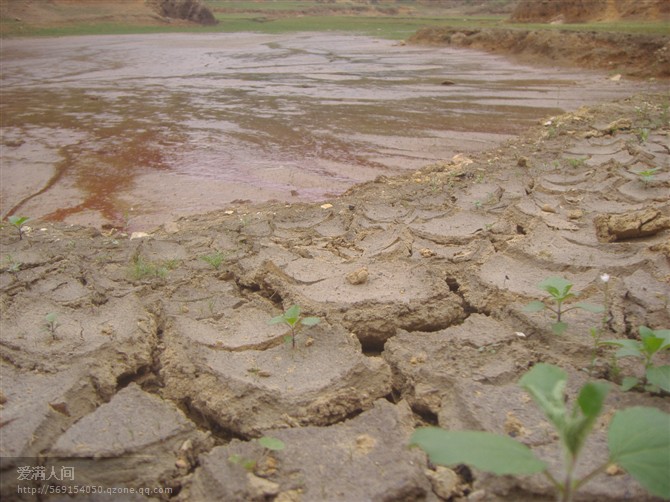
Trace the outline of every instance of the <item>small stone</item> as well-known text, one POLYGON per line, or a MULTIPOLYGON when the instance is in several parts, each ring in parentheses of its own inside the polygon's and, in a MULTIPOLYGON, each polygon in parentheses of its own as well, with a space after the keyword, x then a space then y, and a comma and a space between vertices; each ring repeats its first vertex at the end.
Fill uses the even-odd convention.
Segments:
POLYGON ((574 220, 582 218, 584 213, 583 212, 583 211, 578 209, 576 210, 571 210, 568 215, 568 218, 574 220))
POLYGON ((163 228, 167 234, 173 234, 179 232, 179 226, 176 222, 172 221, 165 224, 164 224, 163 228))
POLYGON ((435 251, 432 250, 428 248, 424 248, 420 250, 420 252, 421 256, 425 258, 432 257, 436 255, 435 251))
POLYGON ((616 74, 609 78, 609 80, 614 81, 620 81, 622 77, 622 75, 620 74, 616 74))
POLYGON ((556 209, 552 206, 549 204, 543 204, 541 208, 542 211, 545 212, 552 213, 556 213, 556 209))
POLYGON ((327 203, 320 206, 323 209, 328 209, 333 207, 333 205, 329 203, 327 203))
POLYGON ((189 466, 188 462, 185 460, 181 458, 180 458, 176 460, 175 465, 177 468, 182 469, 187 469, 189 466))
POLYGON ((425 353, 421 353, 419 354, 411 357, 410 360, 410 364, 414 365, 418 364, 425 363, 427 359, 427 355, 425 353))
POLYGON ((488 495, 486 491, 483 489, 478 490, 474 491, 468 495, 467 500, 468 501, 483 501, 487 500, 488 495))
POLYGON ((525 436, 527 433, 520 420, 516 417, 512 411, 508 411, 504 424, 504 430, 506 434, 514 438, 525 436))
POLYGON ((149 237, 149 234, 145 232, 133 232, 130 237, 130 240, 138 239, 143 238, 149 237))
POLYGON ((251 473, 247 473, 247 479, 250 493, 253 500, 263 500, 269 497, 277 495, 279 492, 279 484, 257 476, 251 473))
POLYGON ((618 130, 630 130, 632 126, 631 120, 627 118, 621 118, 614 121, 609 124, 605 127, 605 131, 612 133, 616 132, 618 130))
POLYGON ((432 486, 434 493, 444 500, 448 500, 461 494, 460 486, 460 478, 454 471, 446 467, 440 466, 436 466, 435 471, 431 470, 426 470, 425 472, 432 486))
POLYGON ((362 434, 356 437, 356 449, 359 453, 367 455, 375 446, 377 442, 376 439, 368 434, 362 434))
POLYGON ((67 405, 65 402, 60 402, 56 403, 49 403, 49 405, 53 410, 57 411, 57 412, 69 417, 70 415, 67 405))
POLYGON ((302 491, 298 489, 293 490, 289 490, 279 493, 273 502, 300 502, 302 497, 301 495, 302 491))
POLYGON ((625 471, 618 466, 619 465, 613 464, 606 468, 606 474, 610 476, 620 475, 625 473, 625 471))
POLYGON ((522 156, 518 158, 517 162, 517 166, 520 167, 528 167, 528 161, 527 157, 522 156))
POLYGON ((347 275, 346 278, 349 283, 353 285, 358 285, 366 283, 368 281, 369 275, 367 268, 363 267, 352 272, 347 275))

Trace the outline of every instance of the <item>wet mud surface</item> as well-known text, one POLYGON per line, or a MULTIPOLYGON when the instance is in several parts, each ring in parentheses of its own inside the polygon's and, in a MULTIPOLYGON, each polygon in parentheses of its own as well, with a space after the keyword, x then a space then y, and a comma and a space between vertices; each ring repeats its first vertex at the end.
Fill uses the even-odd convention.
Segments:
POLYGON ((272 36, 255 34, 145 35, 2 40, 2 197, 0 211, 3 217, 19 214, 52 221, 107 226, 128 230, 148 230, 183 215, 224 208, 233 201, 317 201, 340 193, 357 183, 410 171, 437 160, 490 148, 547 116, 585 104, 615 98, 653 84, 608 80, 606 75, 565 69, 540 69, 513 64, 503 58, 467 50, 405 46, 389 41, 333 34, 313 34, 272 36))
MULTIPOLYGON (((641 95, 557 116, 494 149, 433 163, 402 177, 380 177, 321 203, 232 204, 228 209, 171 221, 148 235, 32 221, 22 240, 13 227, 2 228, 1 308, 2 498, 35 500, 17 493, 17 467, 29 457, 48 465, 74 466, 77 482, 109 486, 170 488, 173 492, 135 495, 127 500, 263 501, 442 500, 553 501, 552 488, 543 476, 494 478, 479 472, 431 467, 419 451, 406 448, 409 433, 423 424, 506 433, 527 444, 557 469, 562 454, 549 425, 515 382, 537 361, 558 364, 568 372, 570 397, 591 376, 612 383, 603 418, 596 427, 577 472, 588 473, 604 459, 607 422, 614 410, 642 404, 670 412, 668 394, 618 390, 622 376, 642 375, 642 362, 623 358, 616 373, 609 348, 592 349, 591 328, 601 330, 602 338, 634 338, 641 324, 657 329, 670 327, 670 167, 668 95, 641 95), (567 332, 557 337, 547 312, 527 313, 524 305, 545 295, 536 285, 553 274, 569 279, 583 301, 606 306, 605 315, 576 310, 566 313, 567 332), (283 341, 287 330, 267 322, 294 303, 322 322, 297 334, 295 350, 283 341), (268 452, 254 439, 266 434, 284 440, 285 450, 268 452), (638 173, 657 168, 651 179, 638 173), (607 286, 599 277, 609 273, 607 286)), ((583 501, 654 500, 624 472, 598 475, 579 492, 583 501)), ((41 500, 70 500, 53 494, 41 500)), ((668 364, 667 354, 655 364, 668 364)))

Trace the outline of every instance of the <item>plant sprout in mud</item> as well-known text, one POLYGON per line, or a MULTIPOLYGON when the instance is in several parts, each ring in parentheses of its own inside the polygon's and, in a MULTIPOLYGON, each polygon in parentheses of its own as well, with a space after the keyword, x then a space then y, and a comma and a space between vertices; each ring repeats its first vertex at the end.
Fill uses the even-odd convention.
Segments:
POLYGON ((590 328, 590 334, 593 341, 591 360, 588 371, 589 376, 593 377, 599 347, 601 346, 601 338, 604 332, 609 328, 609 324, 612 319, 611 312, 610 278, 611 280, 610 274, 604 273, 599 276, 604 288, 604 303, 605 303, 601 320, 601 324, 599 328, 590 328))
MULTIPOLYGON (((269 451, 282 451, 285 447, 285 443, 279 439, 269 436, 263 436, 256 441, 264 448, 261 459, 267 456, 269 451)), ((238 454, 229 455, 228 461, 233 464, 240 465, 249 472, 253 472, 259 464, 259 461, 242 456, 238 454)))
POLYGON ((220 251, 217 250, 216 252, 211 254, 205 255, 200 257, 201 259, 213 267, 213 268, 218 270, 221 265, 225 259, 226 255, 220 251))
POLYGON ((670 392, 670 365, 655 366, 652 360, 654 356, 662 351, 670 349, 670 329, 663 329, 653 330, 645 326, 639 326, 640 340, 622 339, 613 339, 600 342, 601 344, 617 346, 619 350, 615 354, 617 358, 630 357, 636 357, 644 360, 645 375, 641 382, 637 377, 623 377, 622 388, 627 391, 641 383, 647 391, 657 392, 661 389, 666 392, 670 392))
POLYGON ((297 305, 293 305, 282 314, 273 318, 268 321, 271 324, 278 324, 282 323, 287 325, 291 329, 291 334, 286 336, 286 340, 292 342, 292 347, 295 348, 295 338, 302 326, 314 326, 320 322, 320 318, 316 317, 301 317, 301 308, 297 305))
POLYGON ((549 293, 555 305, 548 305, 543 301, 538 300, 531 302, 524 307, 524 311, 529 312, 537 312, 548 309, 556 314, 556 322, 552 325, 552 329, 555 334, 561 334, 565 332, 568 325, 562 321, 562 315, 567 312, 579 308, 590 312, 599 313, 604 312, 604 307, 581 302, 575 304, 568 307, 563 306, 565 301, 578 297, 579 293, 571 291, 573 286, 567 279, 560 277, 549 277, 537 286, 549 293))
POLYGON ((58 327, 57 318, 57 314, 52 312, 45 315, 45 326, 46 328, 52 336, 55 341, 56 338, 56 328, 58 327))
POLYGON ((580 390, 571 410, 566 407, 565 392, 567 376, 563 369, 539 362, 518 382, 532 397, 556 430, 565 455, 562 482, 549 472, 547 463, 536 456, 530 448, 508 436, 486 432, 445 430, 434 427, 419 428, 413 433, 410 443, 423 449, 433 463, 448 466, 467 464, 480 470, 500 475, 526 475, 542 473, 557 491, 559 502, 571 502, 580 487, 613 465, 617 465, 625 470, 653 495, 670 498, 670 479, 667 475, 670 458, 670 415, 652 407, 634 407, 615 412, 609 424, 608 436, 609 458, 581 479, 574 479, 574 470, 586 440, 602 411, 609 386, 603 382, 588 382, 580 390))
POLYGON ((647 169, 637 173, 646 188, 655 179, 655 175, 659 170, 658 166, 657 168, 653 168, 647 169))
POLYGON ((22 240, 23 234, 23 226, 29 219, 29 217, 23 216, 9 216, 7 220, 12 225, 18 230, 19 236, 19 240, 22 240))

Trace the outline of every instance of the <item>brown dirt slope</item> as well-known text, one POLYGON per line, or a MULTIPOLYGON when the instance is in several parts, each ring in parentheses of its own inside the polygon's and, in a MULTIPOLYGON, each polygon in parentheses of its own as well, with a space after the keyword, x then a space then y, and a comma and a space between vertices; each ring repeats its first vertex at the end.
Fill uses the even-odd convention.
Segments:
POLYGON ((665 36, 599 32, 585 32, 540 30, 536 31, 498 28, 465 30, 450 28, 426 28, 419 31, 408 40, 413 43, 445 44, 513 55, 527 62, 543 64, 575 65, 591 69, 603 69, 632 76, 670 78, 670 36, 665 36))
POLYGON ((75 23, 98 22, 107 22, 140 23, 144 24, 161 23, 177 19, 195 22, 202 24, 215 24, 216 20, 210 10, 198 0, 126 0, 122 2, 111 0, 3 0, 0 4, 0 17, 4 20, 22 21, 35 26, 63 26, 75 23))
POLYGON ((607 21, 623 19, 634 19, 657 20, 670 19, 670 3, 666 0, 520 0, 511 17, 512 21, 523 22, 566 22, 607 21))

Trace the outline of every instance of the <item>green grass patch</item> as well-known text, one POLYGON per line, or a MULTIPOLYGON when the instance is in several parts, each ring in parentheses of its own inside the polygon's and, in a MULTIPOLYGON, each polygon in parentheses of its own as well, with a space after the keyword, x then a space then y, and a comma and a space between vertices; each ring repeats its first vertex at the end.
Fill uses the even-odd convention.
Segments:
POLYGON ((50 36, 184 32, 202 33, 221 32, 225 33, 250 32, 271 34, 333 31, 355 33, 390 39, 405 39, 423 27, 476 28, 496 27, 529 30, 563 30, 670 35, 670 24, 659 22, 625 21, 617 22, 551 25, 538 23, 509 23, 504 15, 485 15, 471 16, 459 15, 434 5, 424 5, 409 1, 378 5, 376 10, 370 5, 347 3, 326 4, 313 1, 274 1, 270 2, 206 0, 220 24, 213 26, 187 26, 183 24, 151 24, 112 22, 82 22, 50 27, 32 26, 24 22, 8 18, 0 19, 0 36, 50 36), (396 15, 390 15, 389 7, 398 7, 396 15))

